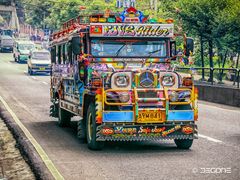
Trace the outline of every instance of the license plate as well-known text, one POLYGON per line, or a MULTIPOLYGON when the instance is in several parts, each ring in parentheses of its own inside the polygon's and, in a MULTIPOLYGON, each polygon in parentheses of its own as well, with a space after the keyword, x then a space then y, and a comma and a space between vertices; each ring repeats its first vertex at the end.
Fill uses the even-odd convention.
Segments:
POLYGON ((45 68, 38 68, 41 70, 45 70, 45 68))
POLYGON ((160 123, 164 122, 164 119, 162 119, 162 115, 160 111, 139 111, 138 116, 137 122, 140 123, 160 123))

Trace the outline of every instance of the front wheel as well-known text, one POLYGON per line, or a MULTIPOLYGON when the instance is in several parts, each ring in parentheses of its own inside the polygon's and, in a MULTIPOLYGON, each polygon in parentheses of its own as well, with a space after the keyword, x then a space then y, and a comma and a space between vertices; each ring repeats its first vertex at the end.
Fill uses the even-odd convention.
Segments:
POLYGON ((97 129, 96 118, 96 112, 95 105, 92 103, 91 103, 88 108, 87 115, 87 121, 86 125, 87 133, 87 138, 88 148, 94 150, 101 150, 103 148, 104 144, 104 142, 96 141, 96 136, 97 132, 96 127, 97 129))
POLYGON ((86 141, 86 124, 84 120, 83 119, 78 121, 77 134, 80 141, 85 143, 86 141))
POLYGON ((181 149, 190 149, 190 147, 191 147, 193 143, 193 139, 175 139, 174 141, 178 148, 181 149))
POLYGON ((33 73, 30 67, 28 65, 28 73, 29 75, 33 75, 33 73))
POLYGON ((70 125, 71 117, 71 113, 61 108, 59 104, 59 109, 58 114, 59 112, 58 119, 58 123, 60 127, 68 127, 70 125))

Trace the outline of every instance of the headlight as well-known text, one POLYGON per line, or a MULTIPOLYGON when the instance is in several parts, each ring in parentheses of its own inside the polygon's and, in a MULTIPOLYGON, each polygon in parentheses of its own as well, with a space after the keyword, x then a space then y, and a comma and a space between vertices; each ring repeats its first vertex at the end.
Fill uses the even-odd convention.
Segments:
POLYGON ((119 100, 123 103, 125 103, 129 102, 130 98, 130 97, 129 93, 125 92, 121 92, 120 94, 119 92, 119 100))
POLYGON ((115 80, 115 85, 118 87, 127 87, 129 84, 129 76, 125 74, 120 74, 116 76, 114 82, 115 80))
POLYGON ((161 82, 163 86, 170 86, 170 87, 174 85, 175 83, 175 77, 170 74, 166 74, 162 76, 161 81, 163 82, 161 82))
POLYGON ((169 95, 169 100, 172 102, 174 102, 178 101, 179 97, 179 93, 175 91, 172 91, 169 95))

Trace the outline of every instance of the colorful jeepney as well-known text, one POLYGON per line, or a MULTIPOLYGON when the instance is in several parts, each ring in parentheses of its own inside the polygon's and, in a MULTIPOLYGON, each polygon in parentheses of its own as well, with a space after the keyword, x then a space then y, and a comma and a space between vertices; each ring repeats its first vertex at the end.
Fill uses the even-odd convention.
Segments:
MULTIPOLYGON (((187 149, 191 147, 193 140, 197 138, 197 126, 195 123, 198 117, 197 104, 197 91, 193 84, 193 80, 191 75, 181 75, 172 68, 171 64, 171 60, 176 58, 176 44, 174 40, 174 26, 171 20, 164 24, 152 23, 139 11, 131 7, 119 15, 111 14, 98 14, 87 17, 79 17, 71 20, 63 24, 62 30, 52 35, 51 46, 51 58, 52 64, 51 87, 50 91, 52 104, 51 109, 51 115, 58 118, 58 122, 60 126, 68 126, 72 116, 82 116, 78 123, 78 136, 82 139, 86 139, 90 149, 101 149, 105 141, 133 141, 166 140, 174 140, 177 147, 187 149), (87 19, 91 22, 86 23, 87 19)), ((193 49, 193 43, 191 39, 185 38, 185 55, 189 54, 193 49)))

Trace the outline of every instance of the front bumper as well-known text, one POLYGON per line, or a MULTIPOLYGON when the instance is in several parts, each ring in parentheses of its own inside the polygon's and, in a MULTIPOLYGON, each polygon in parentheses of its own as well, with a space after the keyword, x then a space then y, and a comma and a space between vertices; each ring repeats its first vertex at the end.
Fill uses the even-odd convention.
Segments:
POLYGON ((1 47, 1 51, 10 52, 14 51, 13 50, 13 47, 8 46, 10 47, 6 46, 3 46, 5 47, 1 47))
POLYGON ((49 67, 33 67, 32 70, 34 73, 50 73, 51 72, 51 68, 49 67))
POLYGON ((198 137, 197 125, 193 123, 189 124, 190 123, 187 123, 183 124, 166 124, 144 125, 118 125, 114 126, 110 124, 106 124, 98 126, 97 131, 97 141, 139 141, 160 140, 164 140, 185 139, 197 139, 198 137))
POLYGON ((21 62, 26 62, 28 60, 29 56, 30 55, 19 55, 19 59, 17 59, 21 62))

